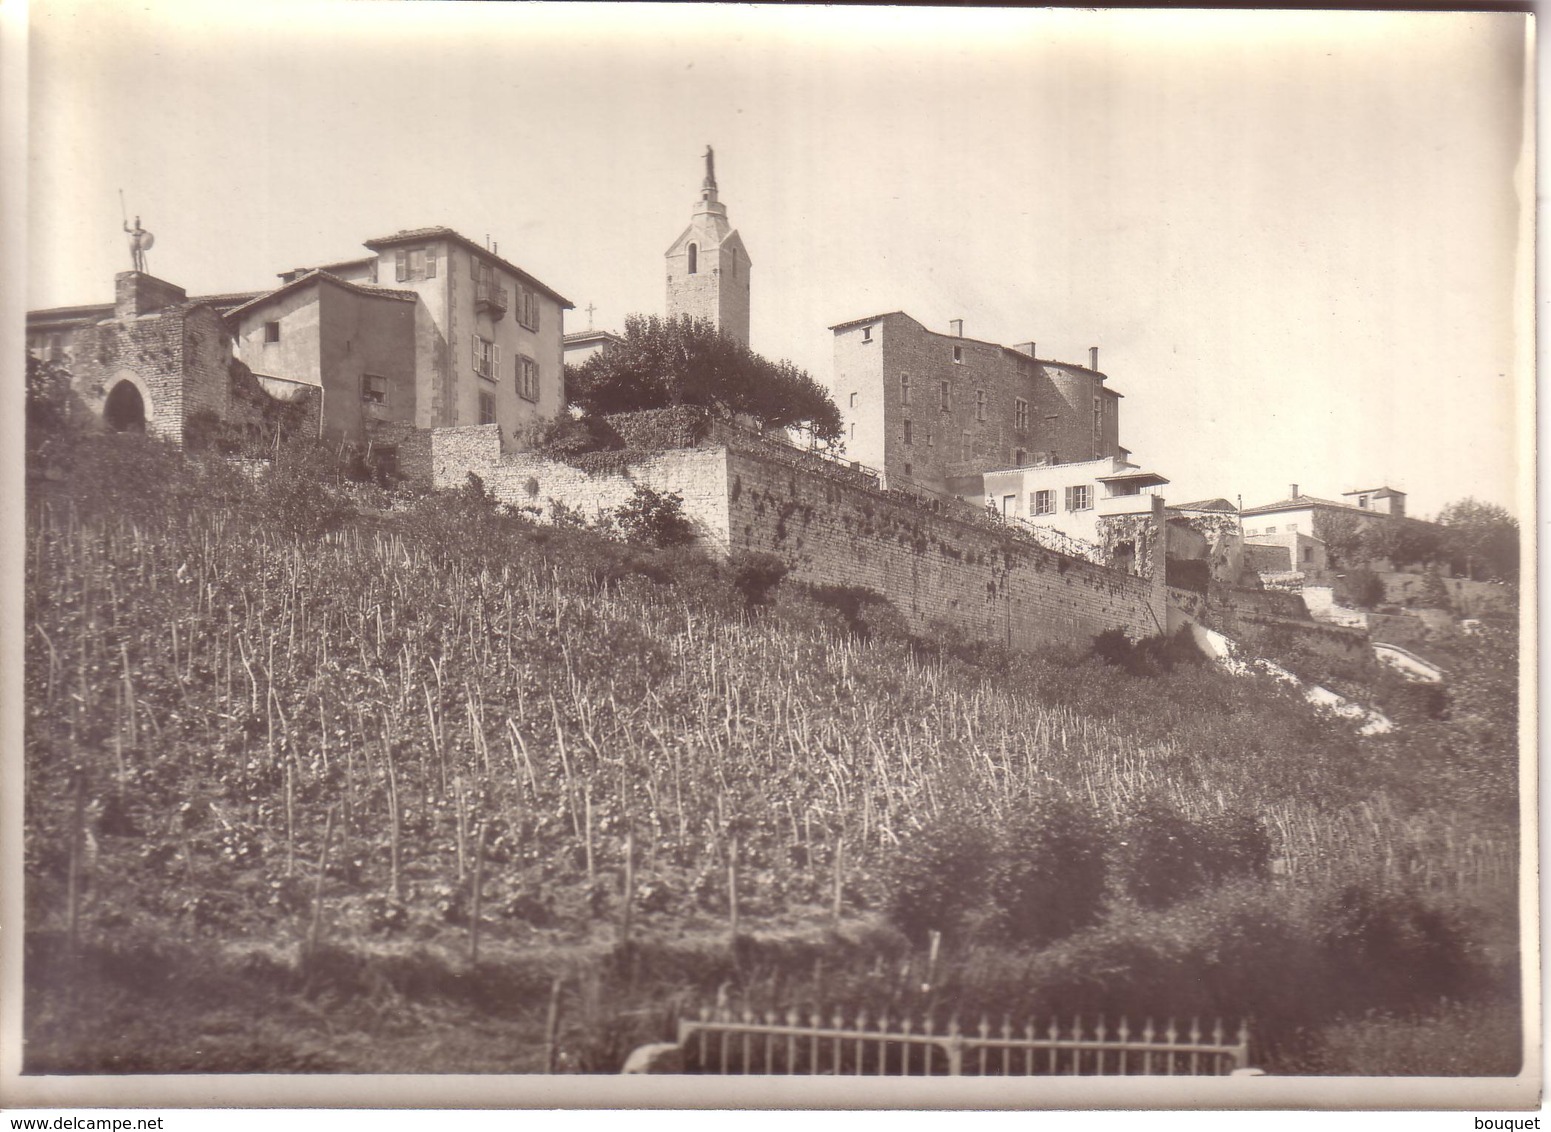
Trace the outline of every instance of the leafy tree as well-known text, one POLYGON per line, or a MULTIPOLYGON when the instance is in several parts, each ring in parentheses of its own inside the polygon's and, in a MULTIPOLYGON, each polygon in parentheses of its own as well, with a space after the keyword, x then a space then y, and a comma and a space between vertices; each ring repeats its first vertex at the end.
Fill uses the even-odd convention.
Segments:
POLYGON ((711 323, 684 316, 674 319, 634 315, 626 319, 624 341, 567 371, 568 400, 591 414, 648 410, 680 405, 699 405, 725 415, 746 414, 768 428, 800 427, 827 444, 838 440, 841 433, 840 414, 825 390, 811 376, 788 361, 771 362, 741 343, 719 333, 711 323))
POLYGON ((688 544, 695 539, 695 528, 683 512, 683 500, 680 493, 671 491, 663 493, 637 483, 632 499, 615 509, 614 518, 627 541, 639 545, 663 548, 688 544))
POLYGON ((1440 512, 1437 522, 1444 530, 1442 538, 1443 548, 1455 570, 1475 580, 1516 581, 1519 568, 1519 523, 1502 507, 1467 497, 1448 505, 1440 512))
POLYGON ((1332 511, 1323 511, 1316 514, 1316 528, 1314 533, 1325 542, 1330 564, 1334 567, 1351 567, 1366 560, 1364 537, 1366 525, 1362 517, 1355 514, 1332 511))
POLYGON ((28 354, 26 364, 26 422, 29 433, 59 432, 68 422, 71 374, 64 367, 28 354))

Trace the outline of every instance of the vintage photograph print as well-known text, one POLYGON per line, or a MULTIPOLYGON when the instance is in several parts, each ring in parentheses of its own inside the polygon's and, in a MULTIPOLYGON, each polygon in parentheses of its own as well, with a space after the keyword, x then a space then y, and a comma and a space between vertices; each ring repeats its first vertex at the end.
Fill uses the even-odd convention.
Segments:
POLYGON ((26 16, 25 446, 17 455, 18 712, 12 713, 7 1015, 15 1083, 123 1080, 379 1077, 356 1100, 456 1075, 556 1083, 563 1104, 642 1096, 671 1078, 677 1097, 888 1106, 941 1094, 984 1104, 1130 1104, 1162 1095, 1273 1106, 1322 1080, 1353 1105, 1395 1096, 1534 1104, 1540 1067, 1534 770, 1533 23, 1528 14, 305 2, 241 5, 35 1, 26 16))

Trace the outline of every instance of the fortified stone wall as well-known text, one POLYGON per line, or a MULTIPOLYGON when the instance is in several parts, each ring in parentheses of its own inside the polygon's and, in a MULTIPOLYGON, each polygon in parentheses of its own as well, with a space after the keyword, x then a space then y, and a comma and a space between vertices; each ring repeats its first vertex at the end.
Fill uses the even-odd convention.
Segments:
POLYGON ((971 638, 1022 647, 1059 642, 1084 643, 1105 629, 1118 628, 1137 638, 1162 631, 1167 613, 1161 558, 1164 539, 1153 539, 1160 560, 1153 569, 1157 582, 1071 558, 972 518, 923 508, 914 497, 876 487, 851 469, 760 442, 673 450, 639 458, 622 472, 593 473, 532 453, 501 455, 494 425, 434 430, 429 460, 436 488, 459 488, 473 470, 500 502, 549 512, 552 498, 589 516, 630 500, 637 483, 683 495, 685 511, 708 545, 723 553, 767 552, 787 560, 795 580, 816 584, 865 587, 893 601, 914 631, 925 634, 950 626, 971 638))
POLYGON ((728 452, 730 549, 774 553, 787 560, 797 581, 866 587, 890 599, 916 633, 928 633, 949 624, 970 637, 1020 647, 1060 642, 1084 643, 1105 629, 1119 628, 1136 637, 1161 633, 1166 616, 1161 564, 1157 571, 1160 584, 1063 555, 967 519, 922 510, 912 499, 862 485, 841 474, 794 467, 769 454, 747 450, 728 452))

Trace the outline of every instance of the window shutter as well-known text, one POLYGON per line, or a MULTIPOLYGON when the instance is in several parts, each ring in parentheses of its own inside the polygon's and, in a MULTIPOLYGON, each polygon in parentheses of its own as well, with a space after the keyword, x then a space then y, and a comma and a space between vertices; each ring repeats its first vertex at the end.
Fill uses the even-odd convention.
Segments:
POLYGON ((474 367, 477 373, 484 373, 482 341, 476 333, 473 337, 473 349, 474 367))
POLYGON ((1070 511, 1074 509, 1074 490, 1071 486, 1064 489, 1065 507, 1066 510, 1070 511))
POLYGON ((499 344, 493 345, 493 356, 492 365, 490 371, 490 375, 493 379, 498 375, 501 356, 501 348, 499 344))
POLYGON ((407 265, 407 251, 399 248, 396 252, 396 280, 401 282, 406 281, 408 276, 407 265))
POLYGON ((437 261, 436 250, 433 248, 428 248, 425 253, 426 271, 426 278, 435 278, 437 273, 436 269, 437 261))
POLYGON ((536 291, 533 295, 532 329, 536 330, 540 328, 540 306, 536 291))
POLYGON ((480 262, 477 256, 470 255, 471 272, 472 278, 478 281, 480 277, 480 262))

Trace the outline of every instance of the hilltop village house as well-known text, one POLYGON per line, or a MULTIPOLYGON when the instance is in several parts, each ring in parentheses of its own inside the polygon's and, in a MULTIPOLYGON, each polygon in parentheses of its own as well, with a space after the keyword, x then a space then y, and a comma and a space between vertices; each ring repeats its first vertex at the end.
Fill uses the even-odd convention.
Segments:
POLYGON ((27 339, 31 352, 69 367, 77 400, 89 415, 116 429, 145 429, 181 443, 200 414, 250 424, 281 404, 300 405, 317 434, 377 446, 389 457, 405 430, 495 423, 506 443, 522 426, 558 415, 564 408, 562 348, 564 297, 519 267, 447 227, 414 229, 365 242, 373 256, 281 273, 281 285, 269 291, 189 298, 178 286, 136 270, 117 275, 115 304, 30 312, 27 339))
POLYGON ((1245 509, 1241 514, 1245 543, 1262 572, 1295 570, 1318 577, 1330 568, 1326 543, 1336 524, 1355 520, 1360 527, 1375 523, 1406 521, 1405 493, 1386 486, 1343 493, 1343 503, 1302 494, 1297 483, 1290 485, 1288 498, 1245 509))

